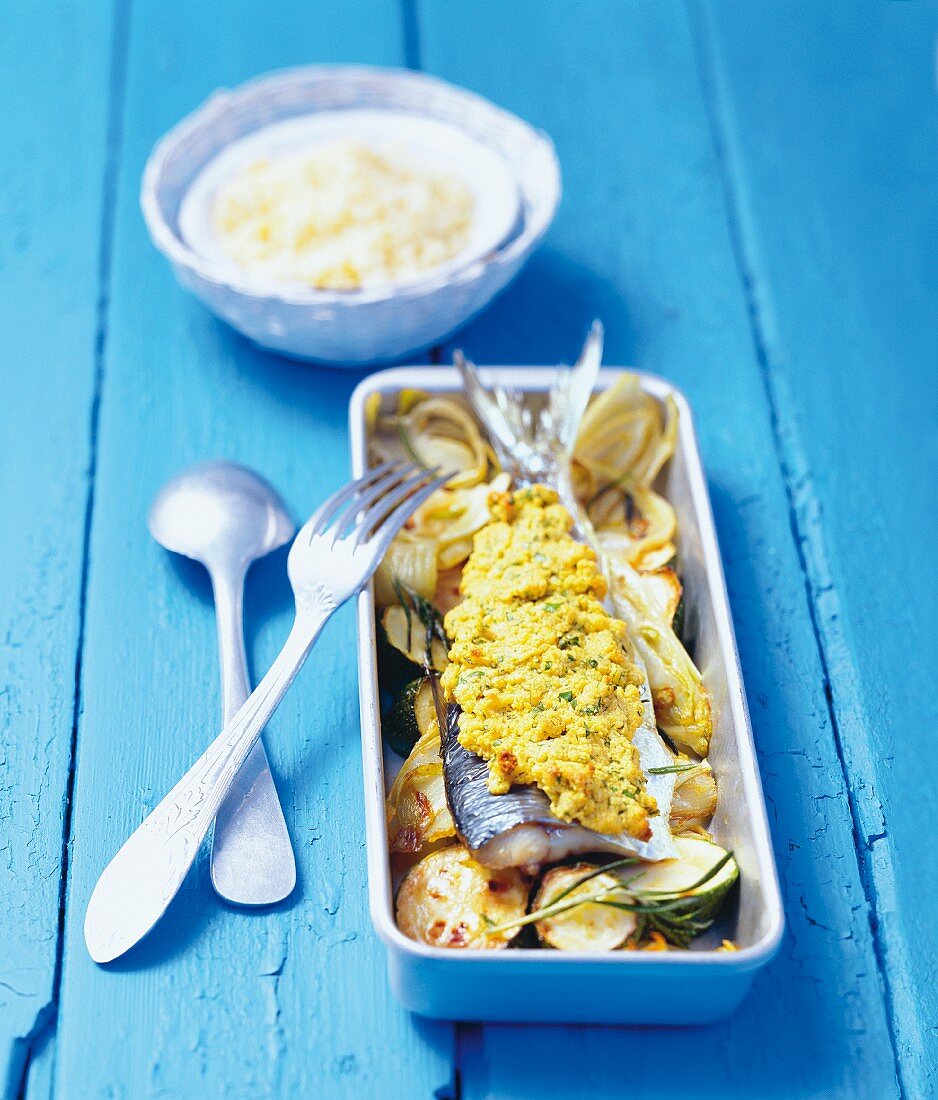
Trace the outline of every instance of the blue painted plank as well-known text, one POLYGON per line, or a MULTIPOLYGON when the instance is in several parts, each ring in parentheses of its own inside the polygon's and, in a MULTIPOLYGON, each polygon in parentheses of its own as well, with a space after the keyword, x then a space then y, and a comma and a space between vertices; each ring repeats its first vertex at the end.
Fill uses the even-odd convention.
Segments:
MULTIPOLYGON (((430 1095, 451 1076, 452 1027, 413 1024, 388 993, 382 949, 372 933, 367 911, 354 630, 350 608, 332 622, 271 725, 267 742, 297 852, 299 885, 295 896, 272 913, 226 910, 211 892, 204 864, 196 869, 162 925, 136 953, 107 970, 93 966, 81 938, 84 910, 95 879, 119 844, 217 731, 220 710, 213 621, 207 586, 197 570, 172 561, 148 538, 145 509, 163 480, 192 461, 218 455, 245 462, 269 477, 301 518, 348 476, 347 399, 360 375, 319 370, 277 360, 254 351, 182 292, 146 238, 137 207, 137 189, 146 154, 161 133, 217 86, 233 84, 261 70, 303 62, 351 60, 398 64, 402 58, 400 12, 392 0, 361 0, 339 6, 298 0, 275 7, 251 3, 139 3, 133 8, 94 512, 75 792, 74 845, 68 888, 61 1027, 56 1050, 55 1094, 69 1100, 92 1096, 373 1096, 430 1095)), ((293 619, 283 553, 257 567, 248 582, 249 632, 256 671, 268 667, 293 619)))
POLYGON ((756 14, 749 4, 716 4, 700 29, 713 54, 712 110, 722 137, 740 259, 746 270, 766 384, 777 410, 779 443, 825 658, 825 669, 850 786, 866 891, 871 899, 903 1081, 908 1095, 932 1096, 938 1088, 938 936, 932 906, 938 894, 938 865, 920 857, 923 824, 938 814, 938 789, 922 773, 938 718, 938 698, 928 689, 938 657, 934 628, 938 597, 933 545, 938 529, 938 268, 934 262, 938 243, 935 63, 938 7, 932 5, 787 5, 756 14))
POLYGON ((638 1095, 722 1097, 740 1095, 885 1097, 897 1094, 896 1068, 841 763, 824 693, 822 667, 772 431, 772 416, 750 327, 744 281, 736 261, 694 39, 682 6, 596 3, 552 7, 549 19, 539 4, 474 2, 454 8, 432 3, 419 4, 420 54, 426 69, 487 94, 550 132, 558 146, 565 182, 565 200, 546 247, 513 289, 459 338, 478 362, 544 362, 572 356, 594 312, 608 323, 608 362, 625 362, 666 375, 685 389, 696 411, 709 476, 785 895, 788 929, 780 959, 761 976, 744 1008, 725 1024, 694 1031, 577 1028, 463 1027, 459 1038, 464 1097, 546 1097, 638 1095))
POLYGON ((0 177, 0 367, 3 374, 3 422, 0 491, 5 513, 0 550, 0 635, 2 642, 0 733, 0 946, 0 1090, 17 1089, 40 1036, 55 1016, 63 821, 71 753, 86 501, 89 484, 91 410, 95 391, 95 344, 102 192, 105 174, 111 5, 55 2, 47 4, 8 3, 0 14, 0 148, 4 167, 0 177))

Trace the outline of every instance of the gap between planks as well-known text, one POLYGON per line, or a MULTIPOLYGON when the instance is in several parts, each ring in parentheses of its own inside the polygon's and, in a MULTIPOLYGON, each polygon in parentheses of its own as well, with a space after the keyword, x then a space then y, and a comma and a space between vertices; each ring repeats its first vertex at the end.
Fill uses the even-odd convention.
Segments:
MULTIPOLYGON (((789 523, 805 590, 812 629, 823 677, 823 689, 836 752, 848 798, 858 871, 867 907, 873 948, 880 979, 899 1096, 905 1098, 907 1090, 897 1043, 897 1024, 894 998, 881 928, 879 888, 871 856, 872 844, 886 836, 885 822, 882 833, 864 836, 863 818, 846 759, 839 718, 833 696, 828 649, 821 626, 821 617, 814 575, 825 560, 822 530, 804 523, 796 498, 808 501, 817 515, 816 497, 806 453, 801 442, 794 413, 783 395, 766 336, 753 242, 749 239, 742 210, 741 186, 735 178, 737 167, 733 164, 728 95, 721 82, 709 18, 699 0, 686 0, 691 35, 696 53, 703 102, 710 124, 715 158, 724 195, 729 236, 745 300, 755 352, 769 410, 775 453, 780 466, 788 507, 789 523), (783 417, 788 427, 782 431, 783 417)), ((829 578, 824 578, 824 588, 830 588, 829 578)))
POLYGON ((417 7, 417 0, 400 0, 402 40, 404 60, 406 67, 414 71, 422 71, 422 65, 420 43, 419 18, 417 7))
POLYGON ((94 365, 93 388, 89 419, 89 455, 82 538, 78 631, 74 667, 74 688, 67 779, 63 797, 64 807, 62 832, 57 937, 51 1002, 25 1041, 27 1046, 21 1074, 15 1094, 16 1100, 23 1100, 26 1094, 33 1057, 38 1048, 53 1040, 58 1021, 58 1007, 62 978, 69 863, 78 740, 78 729, 82 700, 82 656, 84 648, 91 531, 94 512, 98 430, 104 378, 104 358, 110 300, 111 258, 115 221, 116 189, 122 149, 124 103, 132 0, 114 4, 111 40, 105 157, 101 193, 101 219, 97 274, 96 322, 92 353, 94 365))

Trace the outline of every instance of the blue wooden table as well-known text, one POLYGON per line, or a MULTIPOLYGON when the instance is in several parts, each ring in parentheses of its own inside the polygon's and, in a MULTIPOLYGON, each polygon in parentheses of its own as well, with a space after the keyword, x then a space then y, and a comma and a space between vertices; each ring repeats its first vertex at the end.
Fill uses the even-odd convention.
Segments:
MULTIPOLYGON (((0 798, 0 1086, 17 1098, 284 1097, 603 1100, 614 1097, 923 1097, 938 1094, 936 782, 936 475, 938 471, 935 6, 922 3, 630 3, 613 0, 277 0, 7 1, 0 13, 0 361, 3 373, 0 798), (272 724, 268 742, 297 850, 300 882, 294 898, 270 913, 223 909, 199 865, 158 931, 124 961, 104 970, 89 961, 80 933, 86 901, 103 864, 215 730, 220 709, 211 597, 204 576, 162 553, 146 534, 145 508, 164 479, 195 459, 228 456, 266 473, 301 517, 347 476, 346 400, 361 374, 310 369, 256 352, 184 295, 147 239, 136 200, 142 167, 155 139, 213 90, 271 68, 316 61, 354 61, 420 68, 486 94, 552 134, 564 169, 565 199, 547 243, 515 286, 457 339, 482 363, 547 363, 571 356, 594 314, 608 326, 607 360, 662 373, 684 388, 697 410, 788 914, 784 948, 735 1017, 718 1026, 686 1030, 453 1025, 411 1019, 391 998, 367 912, 353 624, 349 608, 335 620, 272 724)), ((291 619, 282 554, 251 574, 248 633, 255 671, 267 668, 291 619)))

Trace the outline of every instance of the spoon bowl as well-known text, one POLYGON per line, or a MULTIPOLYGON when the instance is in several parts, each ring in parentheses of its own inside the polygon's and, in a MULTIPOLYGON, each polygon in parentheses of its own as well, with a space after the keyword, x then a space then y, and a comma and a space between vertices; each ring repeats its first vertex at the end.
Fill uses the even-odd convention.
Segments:
POLYGON ((279 495, 263 478, 243 466, 225 461, 210 461, 193 466, 168 482, 153 501, 148 516, 148 527, 155 540, 165 548, 200 562, 210 569, 218 566, 246 568, 251 562, 286 544, 296 530, 279 495))

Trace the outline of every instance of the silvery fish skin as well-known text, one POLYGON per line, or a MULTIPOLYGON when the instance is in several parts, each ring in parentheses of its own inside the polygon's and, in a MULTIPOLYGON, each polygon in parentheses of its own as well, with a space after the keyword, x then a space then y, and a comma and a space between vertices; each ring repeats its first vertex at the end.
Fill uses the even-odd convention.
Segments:
MULTIPOLYGON (((585 852, 609 852, 657 861, 677 856, 668 822, 675 781, 674 774, 652 775, 649 770, 670 766, 673 762, 658 733, 646 674, 641 690, 644 720, 632 739, 640 753, 647 788, 657 801, 659 813, 650 820, 652 838, 643 842, 627 834, 611 837, 559 819, 550 812, 548 797, 536 787, 515 787, 505 794, 493 795, 488 788, 488 765, 481 757, 466 750, 458 741, 459 706, 445 705, 433 677, 434 695, 442 738, 442 752, 447 799, 458 835, 483 864, 493 867, 533 867, 585 852)), ((570 476, 570 459, 579 424, 595 386, 602 353, 602 326, 595 322, 576 366, 561 373, 550 393, 547 406, 534 415, 517 397, 498 388, 486 391, 474 367, 457 354, 456 358, 468 400, 487 431, 501 463, 518 486, 536 483, 552 485, 575 520, 574 537, 591 543, 592 528, 575 497, 570 476)), ((634 647, 630 657, 644 674, 644 665, 634 647)), ((601 564, 606 558, 593 543, 601 564)), ((613 601, 608 610, 616 614, 613 601)))
POLYGON ((540 865, 587 852, 633 853, 635 847, 649 847, 635 840, 625 847, 615 838, 607 837, 578 825, 561 821, 550 812, 548 798, 539 788, 531 786, 516 787, 506 794, 495 796, 488 791, 488 765, 482 758, 464 748, 458 741, 459 706, 452 704, 446 708, 442 731, 442 755, 447 799, 459 836, 484 866, 495 869, 517 867, 534 870, 540 865))

